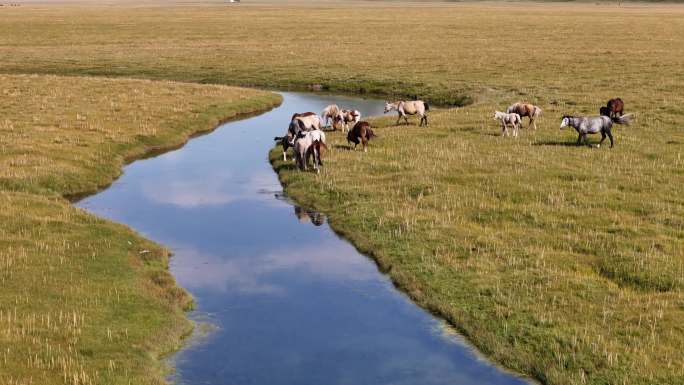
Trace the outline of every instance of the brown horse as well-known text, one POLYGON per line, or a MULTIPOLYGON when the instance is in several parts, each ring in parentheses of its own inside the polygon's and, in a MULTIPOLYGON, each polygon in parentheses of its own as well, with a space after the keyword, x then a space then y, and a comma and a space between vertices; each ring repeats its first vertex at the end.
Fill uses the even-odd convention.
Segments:
POLYGON ((363 148, 365 153, 367 150, 367 145, 371 138, 376 137, 369 123, 365 121, 361 121, 356 123, 352 129, 348 132, 347 139, 348 143, 354 143, 354 150, 359 143, 362 143, 363 148))
POLYGON ((521 102, 517 102, 508 107, 506 113, 517 113, 521 118, 526 116, 530 119, 530 123, 528 127, 532 127, 536 130, 537 129, 535 120, 540 116, 542 112, 541 108, 531 104, 521 102))
POLYGON ((601 107, 600 114, 605 116, 612 117, 618 117, 624 115, 624 101, 620 98, 613 98, 615 99, 610 99, 607 103, 606 107, 601 107))

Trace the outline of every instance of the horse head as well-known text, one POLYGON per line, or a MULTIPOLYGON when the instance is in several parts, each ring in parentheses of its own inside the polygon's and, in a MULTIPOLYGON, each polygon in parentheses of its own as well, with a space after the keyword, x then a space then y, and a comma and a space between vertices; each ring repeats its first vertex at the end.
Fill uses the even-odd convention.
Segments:
POLYGON ((571 119, 575 118, 574 117, 570 115, 564 115, 561 122, 560 129, 562 129, 570 124, 571 119))
POLYGON ((387 113, 393 110, 397 109, 397 102, 391 103, 387 101, 385 102, 384 113, 387 113))

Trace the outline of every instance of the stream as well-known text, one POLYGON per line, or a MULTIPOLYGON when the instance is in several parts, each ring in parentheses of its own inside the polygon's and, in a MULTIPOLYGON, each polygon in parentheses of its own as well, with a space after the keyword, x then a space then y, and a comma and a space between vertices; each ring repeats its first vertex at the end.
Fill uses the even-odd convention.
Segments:
POLYGON ((313 111, 319 113, 328 103, 360 110, 363 116, 383 114, 383 101, 338 96, 283 92, 283 105, 261 115, 224 124, 210 134, 195 138, 182 148, 126 166, 124 174, 107 189, 80 201, 77 205, 97 215, 125 224, 174 251, 170 267, 179 284, 193 294, 197 307, 189 316, 200 324, 187 346, 170 358, 175 370, 170 379, 178 384, 251 385, 420 384, 529 384, 524 380, 487 362, 441 321, 414 304, 377 270, 376 264, 331 230, 323 215, 297 206, 288 200, 268 160, 268 150, 274 146, 273 136, 283 135, 293 112, 313 111))

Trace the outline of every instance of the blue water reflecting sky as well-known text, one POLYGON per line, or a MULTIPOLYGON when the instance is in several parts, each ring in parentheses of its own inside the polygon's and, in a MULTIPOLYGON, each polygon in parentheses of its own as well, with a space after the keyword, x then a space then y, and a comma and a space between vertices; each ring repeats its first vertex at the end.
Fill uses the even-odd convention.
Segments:
POLYGON ((284 92, 284 101, 281 107, 256 117, 226 124, 211 134, 194 139, 181 149, 127 166, 124 175, 107 190, 81 201, 79 205, 99 215, 127 224, 152 239, 173 249, 172 270, 179 283, 193 294, 198 306, 193 316, 206 316, 218 327, 209 337, 179 352, 174 359, 177 369, 174 380, 188 384, 355 384, 521 384, 525 382, 479 359, 457 337, 444 335, 439 322, 397 292, 371 261, 335 235, 320 216, 310 217, 279 196, 282 189, 267 160, 274 136, 284 134, 292 112, 321 111, 329 102, 360 110, 364 116, 382 114, 382 101, 284 92))

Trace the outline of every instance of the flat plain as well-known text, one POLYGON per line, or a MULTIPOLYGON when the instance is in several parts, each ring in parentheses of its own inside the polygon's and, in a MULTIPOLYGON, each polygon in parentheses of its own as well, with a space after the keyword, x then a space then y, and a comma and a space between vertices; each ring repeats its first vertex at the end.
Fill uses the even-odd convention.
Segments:
POLYGON ((0 10, 0 72, 133 77, 299 90, 318 84, 326 91, 397 98, 417 96, 432 103, 431 127, 393 126, 394 118, 373 119, 379 137, 366 154, 348 151, 342 135, 330 134, 331 148, 322 175, 299 173, 270 154, 289 195, 328 214, 333 227, 374 258, 395 282, 422 306, 447 319, 488 356, 507 367, 550 384, 684 384, 684 332, 681 321, 684 314, 684 195, 679 191, 684 178, 682 119, 684 115, 684 6, 637 3, 616 4, 463 3, 244 3, 237 7, 218 3, 137 6, 35 5, 0 10), (635 125, 615 128, 616 148, 575 147, 575 132, 558 130, 562 114, 595 114, 610 97, 624 98, 627 112, 637 113, 635 125), (545 109, 537 131, 524 129, 519 139, 502 138, 491 113, 519 99, 534 103, 545 109))
POLYGON ((143 238, 127 227, 98 218, 72 206, 63 196, 95 192, 118 176, 125 161, 137 158, 149 152, 180 145, 192 134, 213 129, 221 120, 245 112, 264 110, 278 103, 280 98, 271 93, 227 87, 140 80, 64 77, 45 75, 0 75, 0 93, 3 107, 0 125, 0 288, 0 383, 8 385, 43 384, 162 384, 166 371, 159 359, 162 355, 177 348, 192 326, 183 311, 192 306, 192 299, 175 281, 168 271, 169 250, 143 238))

